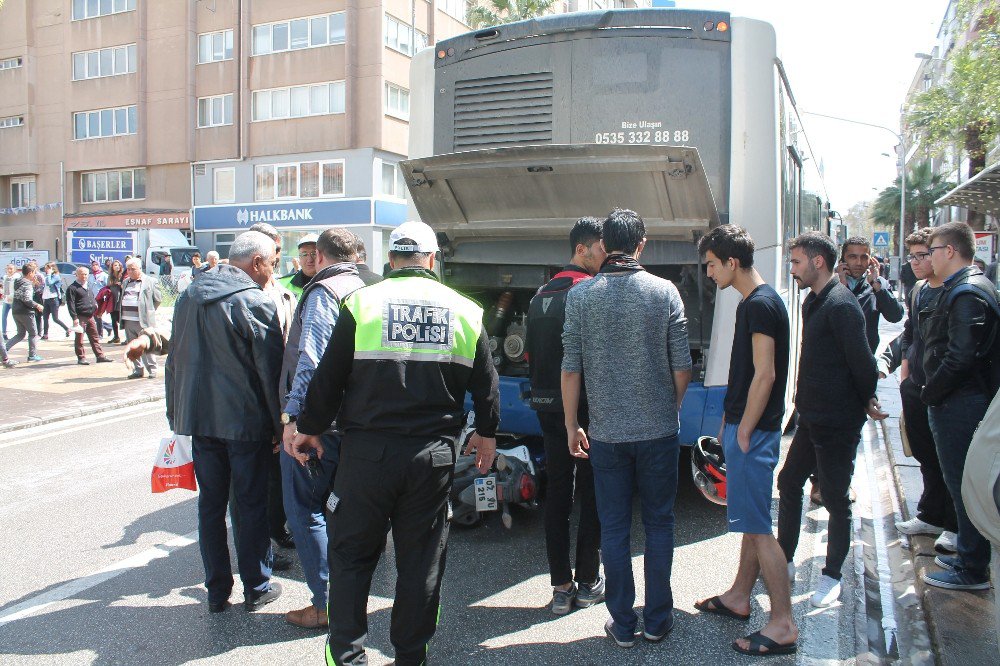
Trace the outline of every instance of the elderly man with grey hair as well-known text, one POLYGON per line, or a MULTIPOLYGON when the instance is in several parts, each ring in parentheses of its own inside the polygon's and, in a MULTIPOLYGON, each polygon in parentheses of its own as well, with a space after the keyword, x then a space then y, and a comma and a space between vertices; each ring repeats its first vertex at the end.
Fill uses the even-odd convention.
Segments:
MULTIPOLYGON (((122 285, 121 308, 120 318, 126 334, 126 344, 137 338, 144 329, 156 327, 156 310, 162 301, 162 297, 158 282, 154 278, 143 273, 140 258, 131 258, 126 263, 126 277, 122 285)), ((148 379, 155 379, 157 370, 156 355, 147 353, 142 356, 142 360, 136 359, 132 361, 133 371, 127 379, 137 379, 144 377, 144 370, 148 379)))
POLYGON ((274 302, 264 291, 274 271, 275 242, 259 232, 250 231, 239 236, 230 247, 229 263, 204 273, 181 294, 176 303, 166 367, 166 409, 168 422, 174 433, 192 436, 195 473, 200 490, 198 504, 200 549, 205 570, 209 612, 225 612, 234 585, 225 520, 231 483, 241 519, 235 528, 237 559, 247 609, 253 611, 281 595, 280 584, 271 581, 273 557, 267 522, 267 488, 270 459, 282 430, 279 415, 278 387, 284 342, 274 302))

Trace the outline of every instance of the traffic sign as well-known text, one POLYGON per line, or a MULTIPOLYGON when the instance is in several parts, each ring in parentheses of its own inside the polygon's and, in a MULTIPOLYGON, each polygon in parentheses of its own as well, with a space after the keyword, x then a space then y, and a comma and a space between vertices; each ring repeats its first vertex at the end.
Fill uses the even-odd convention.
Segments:
POLYGON ((874 247, 879 248, 888 248, 890 243, 890 236, 889 232, 874 232, 873 243, 874 247))

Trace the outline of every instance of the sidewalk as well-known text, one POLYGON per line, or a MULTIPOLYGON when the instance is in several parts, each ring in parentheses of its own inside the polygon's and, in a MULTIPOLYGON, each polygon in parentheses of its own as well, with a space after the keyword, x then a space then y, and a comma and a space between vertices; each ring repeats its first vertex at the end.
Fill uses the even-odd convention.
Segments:
MULTIPOLYGON (((25 362, 28 346, 24 340, 9 351, 11 359, 19 363, 14 369, 0 369, 0 391, 3 395, 3 409, 0 415, 0 433, 7 432, 163 399, 164 395, 163 364, 165 357, 159 358, 159 370, 155 379, 127 380, 132 368, 124 360, 124 347, 111 343, 102 343, 105 354, 117 362, 109 364, 95 364, 92 350, 85 341, 86 357, 92 363, 87 366, 77 365, 73 345, 73 335, 67 338, 62 328, 51 323, 49 340, 38 340, 38 353, 45 360, 33 363, 25 362)), ((163 308, 157 312, 158 325, 169 327, 173 312, 172 308, 163 308)))
MULTIPOLYGON (((925 585, 919 576, 926 570, 935 571, 939 569, 934 563, 934 538, 925 536, 907 537, 899 533, 900 544, 909 551, 916 577, 917 595, 923 606, 938 662, 946 666, 966 666, 970 664, 989 664, 998 662, 998 648, 994 619, 993 591, 975 593, 950 591, 925 585)), ((907 520, 915 515, 923 485, 917 460, 905 456, 898 426, 901 407, 898 375, 893 375, 879 382, 878 395, 883 409, 891 415, 885 422, 887 437, 886 447, 896 484, 902 517, 907 520)))

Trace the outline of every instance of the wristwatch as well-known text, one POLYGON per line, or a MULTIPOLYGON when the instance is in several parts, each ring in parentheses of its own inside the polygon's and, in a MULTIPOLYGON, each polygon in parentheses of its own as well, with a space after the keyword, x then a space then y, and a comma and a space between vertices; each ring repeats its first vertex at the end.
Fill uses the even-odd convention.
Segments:
POLYGON ((280 420, 283 425, 287 425, 294 422, 296 420, 296 416, 283 412, 280 416, 280 420))

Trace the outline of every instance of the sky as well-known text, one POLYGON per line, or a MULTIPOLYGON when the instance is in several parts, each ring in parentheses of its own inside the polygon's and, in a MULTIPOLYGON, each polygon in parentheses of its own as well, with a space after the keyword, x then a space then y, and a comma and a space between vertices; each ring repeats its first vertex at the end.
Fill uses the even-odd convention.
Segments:
MULTIPOLYGON (((677 9, 707 9, 727 11, 736 16, 765 20, 774 26, 777 36, 779 58, 783 61, 799 111, 811 111, 886 126, 898 132, 902 101, 920 63, 914 52, 929 53, 936 43, 937 32, 948 5, 947 0, 842 0, 834 3, 815 0, 677 0, 677 9)), ((888 131, 803 115, 803 123, 813 148, 825 164, 825 182, 833 209, 845 213, 855 202, 871 200, 897 177, 894 147, 898 142, 888 131), (885 151, 894 157, 881 156, 885 151)))

